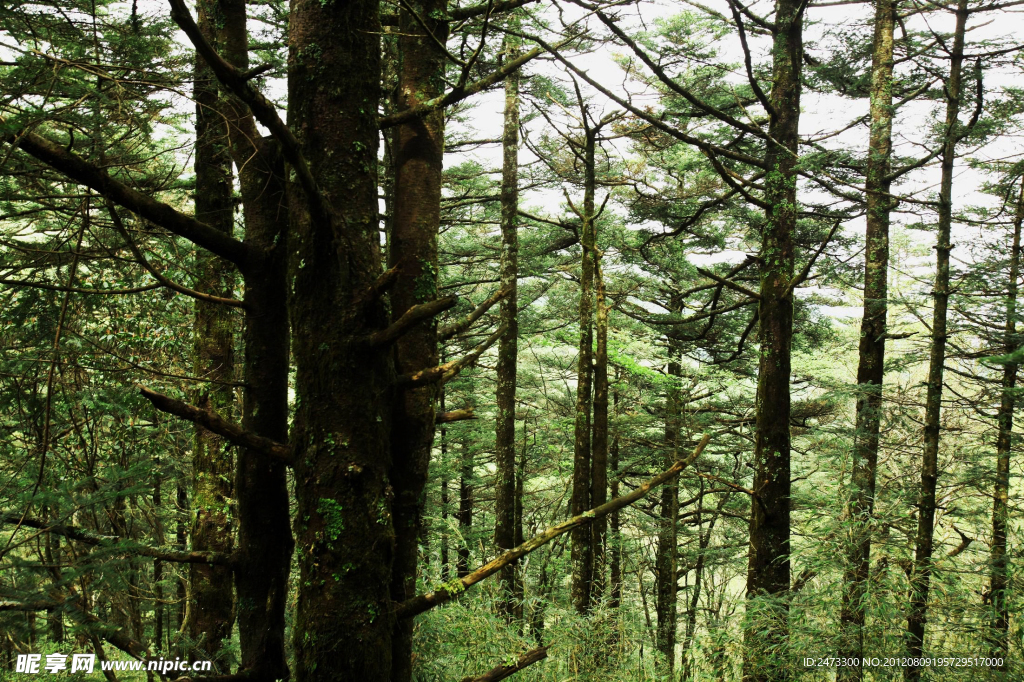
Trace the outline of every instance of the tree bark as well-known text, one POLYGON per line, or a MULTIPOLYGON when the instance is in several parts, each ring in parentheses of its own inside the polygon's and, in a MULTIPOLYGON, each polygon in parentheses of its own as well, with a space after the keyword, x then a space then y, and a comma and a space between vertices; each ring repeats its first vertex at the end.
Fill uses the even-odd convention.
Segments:
MULTIPOLYGON (((194 166, 196 177, 194 201, 196 219, 230 236, 234 225, 232 166, 224 103, 215 77, 203 58, 197 54, 195 58, 196 145, 194 166)), ((232 479, 233 462, 230 447, 225 438, 196 425, 193 460, 191 545, 193 550, 231 553, 234 536, 228 509, 229 500, 234 498, 232 479)), ((228 306, 196 299, 194 329, 194 374, 212 381, 203 384, 192 400, 200 409, 213 411, 229 419, 234 411, 234 312, 228 306)), ((232 573, 229 567, 197 563, 189 566, 187 634, 197 648, 212 660, 230 636, 234 617, 232 573)), ((222 298, 233 298, 235 285, 235 270, 233 265, 200 248, 196 254, 198 277, 193 289, 222 298)), ((211 43, 219 47, 216 24, 218 9, 216 1, 204 0, 198 3, 198 26, 211 43)))
POLYGON ((468 575, 470 554, 468 538, 472 530, 473 518, 473 491, 474 459, 472 450, 463 442, 461 446, 462 452, 460 472, 459 507, 457 512, 461 541, 457 552, 456 567, 456 577, 461 578, 468 575))
MULTIPOLYGON (((595 131, 586 124, 587 109, 581 104, 581 113, 586 127, 581 153, 584 166, 584 198, 581 218, 581 269, 579 311, 580 334, 574 428, 574 462, 570 511, 573 516, 580 514, 591 507, 591 409, 592 389, 595 225, 594 217, 595 171, 595 131)), ((592 530, 581 527, 573 530, 571 536, 571 598, 576 611, 581 614, 588 613, 592 605, 593 562, 592 530)))
MULTIPOLYGON (((505 97, 501 194, 501 229, 500 288, 508 294, 500 302, 500 322, 507 329, 498 343, 496 402, 497 411, 495 449, 496 470, 495 531, 495 545, 499 553, 516 546, 516 509, 517 495, 515 422, 516 403, 518 335, 517 281, 518 277, 518 169, 520 72, 516 71, 505 80, 505 97)), ((507 566, 500 574, 499 612, 511 623, 517 611, 516 596, 516 566, 507 566)), ((505 59, 514 59, 519 52, 516 40, 508 35, 505 40, 505 59)))
MULTIPOLYGON (((608 389, 608 308, 605 302, 605 283, 600 261, 600 253, 595 245, 595 318, 596 346, 594 362, 594 385, 591 480, 591 505, 597 508, 608 500, 608 389)), ((606 566, 607 520, 603 517, 596 520, 592 526, 591 548, 593 557, 591 602, 597 607, 604 595, 606 566)))
POLYGON ((766 219, 761 232, 759 321, 758 336, 760 351, 756 406, 753 489, 758 493, 752 504, 747 584, 747 629, 744 635, 744 682, 781 682, 786 679, 784 655, 788 634, 788 594, 790 579, 790 387, 793 308, 794 245, 792 236, 797 220, 796 172, 801 86, 803 3, 798 0, 777 0, 772 35, 773 82, 769 99, 769 135, 765 160, 765 185, 766 219))
MULTIPOLYGON (((392 137, 395 168, 394 212, 387 247, 387 266, 398 270, 390 291, 390 302, 395 319, 417 305, 437 299, 438 267, 437 240, 439 229, 444 137, 443 108, 398 126, 392 137)), ((419 539, 422 528, 422 515, 431 448, 434 439, 438 382, 417 386, 402 386, 396 392, 391 423, 391 467, 388 474, 394 495, 393 507, 395 547, 391 588, 391 599, 399 602, 415 595, 419 539)), ((400 11, 399 57, 397 111, 405 111, 441 94, 446 58, 438 44, 447 41, 447 22, 438 18, 444 16, 448 0, 412 0, 400 11)), ((399 338, 393 350, 397 372, 410 373, 438 365, 437 324, 432 318, 415 326, 399 338)), ((412 622, 396 622, 392 638, 392 682, 410 682, 412 674, 412 622)))
MULTIPOLYGON (((665 667, 661 675, 671 680, 674 670, 677 621, 677 572, 678 540, 677 536, 678 520, 678 485, 673 481, 662 488, 656 560, 656 582, 657 648, 663 658, 665 667)), ((670 342, 672 356, 669 362, 667 374, 671 382, 665 399, 665 423, 664 464, 668 465, 675 461, 678 453, 680 404, 678 380, 682 370, 675 356, 678 351, 677 345, 670 342)))
MULTIPOLYGON (((867 207, 865 246, 865 280, 863 313, 859 346, 858 383, 851 492, 847 516, 852 525, 841 615, 842 638, 840 656, 860 659, 864 654, 864 630, 870 570, 871 533, 882 408, 882 392, 887 311, 887 288, 889 249, 888 238, 891 208, 889 172, 892 147, 894 36, 896 0, 876 0, 870 110, 871 123, 866 181, 867 207)), ((863 666, 838 668, 838 681, 863 680, 863 666)))
MULTIPOLYGON (((1015 392, 1019 363, 1007 363, 1003 370, 1001 399, 997 417, 998 433, 996 446, 997 458, 992 518, 993 538, 991 552, 990 596, 992 605, 992 657, 1003 658, 1004 664, 998 669, 1006 671, 1009 652, 1009 624, 1010 616, 1007 595, 1009 584, 1009 563, 1007 542, 1009 514, 1010 460, 1012 448, 1013 415, 1016 407, 1015 392)), ((1019 341, 1016 326, 1018 282, 1020 275, 1020 258, 1022 223, 1024 223, 1024 179, 1022 179, 1015 213, 1006 302, 1006 318, 1004 336, 1004 353, 1009 354, 1019 349, 1019 341)))
POLYGON ((296 499, 295 529, 299 547, 298 601, 294 625, 295 679, 299 682, 346 680, 387 682, 391 679, 393 619, 390 606, 395 540, 389 472, 391 465, 391 429, 395 375, 392 350, 365 343, 372 334, 389 326, 385 307, 373 286, 382 272, 378 219, 377 154, 379 133, 375 113, 380 100, 379 3, 369 0, 324 3, 319 0, 293 0, 289 17, 288 122, 298 137, 314 183, 290 188, 289 200, 293 245, 291 316, 293 333, 296 405, 290 440, 293 446, 296 499))
MULTIPOLYGON (((949 293, 952 210, 952 187, 961 102, 961 81, 966 25, 969 13, 967 0, 959 0, 956 13, 956 24, 950 56, 950 71, 946 86, 947 97, 941 167, 936 254, 936 275, 932 294, 934 302, 924 424, 924 443, 922 460, 915 558, 910 588, 910 606, 908 611, 906 641, 908 658, 920 658, 923 654, 932 563, 938 470, 938 454, 941 426, 941 405, 947 336, 947 313, 949 293)), ((904 680, 915 682, 921 679, 921 666, 910 665, 904 668, 904 680)))

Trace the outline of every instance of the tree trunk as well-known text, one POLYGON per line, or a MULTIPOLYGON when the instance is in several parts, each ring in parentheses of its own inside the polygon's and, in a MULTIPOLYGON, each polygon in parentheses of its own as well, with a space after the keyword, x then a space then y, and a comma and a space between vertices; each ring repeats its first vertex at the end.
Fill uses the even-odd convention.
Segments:
MULTIPOLYGON (((238 171, 246 241, 265 255, 244 271, 245 303, 242 427, 251 432, 278 442, 288 442, 288 411, 289 333, 287 301, 288 216, 283 159, 277 141, 261 137, 249 110, 234 98, 229 98, 228 120, 232 154, 238 171)), ((288 675, 285 648, 285 611, 293 543, 285 465, 249 448, 240 448, 236 459, 235 482, 238 517, 238 565, 235 571, 236 607, 241 655, 240 669, 257 682, 276 680, 288 675)), ((241 70, 249 69, 245 0, 219 0, 218 15, 223 57, 241 70)))
MULTIPOLYGON (((416 305, 437 299, 438 266, 437 239, 439 229, 444 137, 444 109, 439 109, 398 127, 393 136, 395 167, 394 213, 387 248, 388 267, 398 271, 389 293, 395 319, 416 305)), ((394 495, 393 508, 395 547, 390 598, 399 603, 415 595, 418 555, 418 539, 421 535, 424 494, 435 428, 435 417, 439 383, 397 389, 391 423, 391 467, 388 474, 394 495)), ((447 41, 447 22, 443 20, 448 0, 412 0, 400 11, 399 59, 397 111, 409 109, 443 93, 446 56, 435 41, 447 41)), ((438 365, 436 322, 430 319, 407 332, 395 343, 395 369, 400 373, 409 373, 438 365)), ((397 621, 392 637, 392 663, 391 682, 410 682, 412 674, 412 619, 397 621)))
MULTIPOLYGON (((962 69, 966 24, 968 16, 967 0, 959 0, 956 15, 956 25, 952 47, 949 78, 946 83, 947 101, 942 155, 936 252, 937 263, 933 295, 934 303, 930 354, 926 396, 924 436, 915 559, 910 588, 910 605, 907 621, 907 656, 913 660, 923 655, 933 550, 938 458, 941 424, 941 404, 947 332, 947 312, 949 293, 952 209, 952 182, 958 135, 962 69)), ((909 682, 917 682, 921 677, 921 667, 913 665, 904 668, 904 678, 909 682)))
MULTIPOLYGON (((598 251, 595 243, 595 270, 596 308, 595 315, 596 345, 594 369, 594 385, 591 480, 591 507, 597 507, 607 502, 608 475, 608 309, 605 304, 605 284, 598 251)), ((602 600, 605 586, 607 518, 602 517, 593 522, 591 543, 593 559, 593 582, 591 601, 595 606, 602 600)))
MULTIPOLYGON (((228 235, 232 235, 234 220, 231 158, 223 103, 216 78, 204 60, 197 53, 195 60, 196 144, 194 165, 196 177, 194 201, 196 218, 228 235)), ((233 532, 228 511, 229 500, 233 499, 231 450, 223 437, 196 425, 193 460, 191 549, 198 551, 232 552, 233 532)), ((234 412, 234 313, 230 307, 196 299, 194 330, 194 374, 210 381, 202 384, 193 401, 199 408, 212 411, 229 418, 234 412)), ((188 634, 197 649, 213 660, 231 632, 234 616, 232 575, 230 567, 196 563, 189 565, 188 614, 188 634)), ((198 249, 196 290, 224 298, 234 297, 235 266, 202 249, 198 249)), ((210 41, 219 47, 215 23, 218 12, 215 2, 205 0, 198 3, 198 26, 210 41)))
MULTIPOLYGON (((595 133, 587 128, 582 152, 585 176, 585 190, 581 232, 582 254, 579 311, 580 333, 574 431, 574 463, 570 512, 573 517, 591 508, 591 396, 592 390, 594 250, 595 244, 594 204, 595 182, 594 173, 595 133)), ((573 604, 578 613, 584 614, 590 611, 593 571, 592 530, 586 526, 573 530, 570 538, 572 571, 571 596, 573 604)), ((585 121, 587 112, 581 105, 581 112, 585 121)))
POLYGON ((792 235, 797 219, 796 174, 801 84, 803 3, 798 0, 777 0, 773 34, 773 81, 770 95, 769 134, 765 163, 767 170, 764 198, 768 206, 761 236, 759 324, 758 337, 760 352, 757 393, 753 488, 757 494, 752 502, 747 584, 747 629, 745 633, 743 678, 747 682, 781 682, 786 679, 784 654, 788 633, 788 594, 790 579, 790 387, 793 304, 794 247, 792 235))
POLYGON ((298 682, 336 680, 389 682, 392 670, 392 563, 395 556, 395 531, 392 519, 392 488, 388 479, 392 453, 390 441, 395 375, 391 350, 368 342, 371 335, 385 328, 389 317, 374 285, 382 271, 378 219, 377 154, 379 133, 375 114, 380 98, 379 3, 368 0, 324 3, 319 0, 293 0, 289 17, 288 123, 298 136, 315 188, 306 180, 289 195, 293 248, 292 316, 296 404, 291 436, 297 504, 295 523, 299 547, 298 601, 294 626, 295 678, 298 682))
POLYGON ((474 464, 472 451, 466 444, 462 443, 462 455, 460 475, 460 488, 459 507, 457 515, 461 538, 456 561, 456 576, 460 578, 470 574, 469 563, 470 554, 468 537, 472 530, 473 514, 473 482, 474 464))
MULTIPOLYGON (((1004 366, 1002 382, 1002 394, 997 419, 998 424, 996 477, 992 516, 993 538, 991 553, 990 595, 993 613, 992 628, 992 657, 1003 658, 1004 664, 998 668, 1006 671, 1009 652, 1009 611, 1007 597, 1009 583, 1007 545, 1009 487, 1012 440, 1013 416, 1016 405, 1015 394, 1016 378, 1019 367, 1018 363, 1009 363, 1004 366)), ((1024 220, 1024 179, 1022 179, 1015 215, 1006 304, 1006 319, 1004 337, 1004 353, 1013 353, 1019 346, 1016 325, 1017 291, 1020 274, 1020 255, 1022 224, 1024 220)))
MULTIPOLYGON (((853 467, 848 515, 852 527, 845 579, 846 586, 841 614, 842 639, 840 657, 860 659, 864 654, 864 629, 870 567, 871 532, 882 407, 882 391, 887 310, 888 240, 891 207, 889 174, 892 143, 892 104, 894 33, 896 10, 896 0, 876 0, 870 113, 871 123, 866 181, 867 209, 864 304, 859 347, 858 386, 853 467)), ((838 681, 863 680, 863 667, 854 666, 838 668, 838 681)))
MULTIPOLYGON (((609 608, 617 609, 621 606, 622 592, 622 538, 620 530, 620 519, 619 512, 615 511, 610 516, 610 533, 608 549, 610 553, 610 573, 609 608)), ((615 474, 612 478, 610 484, 610 494, 612 499, 616 499, 619 495, 619 435, 617 425, 612 438, 609 454, 610 459, 609 463, 611 471, 615 474)), ((617 419, 619 414, 619 393, 616 389, 613 393, 613 409, 617 419)), ((616 371, 616 383, 620 379, 616 371)))
MULTIPOLYGON (((678 485, 674 479, 662 488, 656 560, 656 581, 657 649, 663 655, 665 668, 662 673, 662 678, 673 679, 677 622, 677 572, 678 540, 677 536, 678 518, 678 485)), ((665 437, 663 462, 665 469, 676 462, 678 455, 680 406, 678 380, 681 373, 681 366, 676 360, 677 346, 670 342, 672 357, 669 362, 667 374, 671 382, 665 399, 665 437)))
MULTIPOLYGON (((496 465, 495 546, 499 553, 516 546, 516 448, 515 433, 518 335, 517 282, 518 274, 518 171, 519 119, 519 71, 506 78, 503 141, 503 162, 501 192, 501 232, 500 287, 507 293, 500 303, 500 323, 507 328, 498 345, 496 403, 497 410, 495 452, 496 465)), ((518 608, 515 600, 517 567, 509 565, 502 570, 499 577, 500 585, 499 611, 511 622, 518 608)), ((510 60, 519 55, 514 38, 506 37, 504 59, 510 60)))

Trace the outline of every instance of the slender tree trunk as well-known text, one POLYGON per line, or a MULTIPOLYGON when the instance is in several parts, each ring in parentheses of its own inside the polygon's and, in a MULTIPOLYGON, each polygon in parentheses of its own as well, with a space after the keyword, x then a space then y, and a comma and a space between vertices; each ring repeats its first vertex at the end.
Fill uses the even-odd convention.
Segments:
MULTIPOLYGON (((437 238, 439 230, 444 137, 444 109, 438 109, 397 128, 393 136, 395 167, 394 215, 388 240, 388 266, 398 271, 389 293, 395 319, 414 306, 437 298, 438 267, 437 238)), ((390 597, 398 603, 415 595, 419 538, 421 534, 424 495, 435 428, 438 383, 412 388, 399 388, 395 397, 391 426, 391 467, 388 474, 394 495, 393 508, 395 547, 390 597)), ((446 56, 437 43, 447 40, 447 22, 439 17, 445 16, 448 0, 411 0, 400 13, 398 93, 397 110, 404 111, 442 94, 446 56)), ((398 373, 410 373, 439 364, 435 321, 421 323, 400 338, 395 345, 395 366, 398 373)), ((412 674, 412 618, 396 621, 392 638, 392 661, 391 682, 410 682, 412 674)))
MULTIPOLYGON (((518 158, 519 133, 519 71, 505 80, 505 98, 503 144, 503 165, 501 191, 501 223, 502 245, 500 264, 500 286, 508 293, 500 303, 500 322, 507 329, 498 343, 498 357, 496 371, 496 457, 495 546, 499 553, 515 547, 516 485, 516 447, 515 434, 518 334, 517 280, 518 276, 518 158)), ((511 622, 517 609, 515 601, 517 566, 510 565, 501 570, 499 577, 501 593, 498 610, 511 622)), ((504 59, 510 60, 519 55, 513 38, 506 37, 504 59)))
POLYGON ((762 230, 758 342, 760 349, 756 410, 753 488, 756 492, 751 511, 747 585, 747 628, 744 639, 744 682, 782 682, 787 678, 784 653, 788 635, 788 594, 790 579, 790 390, 794 260, 793 232, 797 217, 796 175, 801 85, 803 3, 798 0, 777 0, 773 34, 773 80, 769 101, 769 141, 765 159, 767 171, 764 198, 768 206, 762 230))
MULTIPOLYGON (((938 469, 938 454, 941 426, 941 405, 947 332, 947 311, 949 294, 952 209, 952 188, 954 164, 958 136, 962 69, 966 24, 968 16, 967 0, 959 0, 956 15, 956 25, 952 48, 949 78, 946 83, 947 101, 942 155, 936 252, 937 263, 933 295, 934 303, 925 413, 924 437, 915 560, 910 589, 910 605, 907 621, 907 656, 913 660, 923 655, 932 562, 938 469)), ((909 682, 921 680, 921 667, 912 665, 904 668, 904 678, 909 682)))
MULTIPOLYGON (((605 284, 598 251, 595 243, 595 269, 596 309, 595 313, 596 347, 595 355, 591 484, 591 508, 597 507, 607 502, 608 476, 608 349, 608 309, 605 304, 605 284)), ((601 517, 592 524, 593 587, 591 597, 592 603, 597 606, 604 595, 605 583, 607 531, 607 518, 601 517)))
MULTIPOLYGON (((585 189, 581 234, 582 255, 579 312, 580 335, 575 412, 574 464, 570 513, 575 516, 591 508, 591 407, 593 340, 593 299, 595 231, 594 216, 595 170, 594 164, 595 146, 595 133, 587 128, 583 149, 585 189)), ((573 604, 578 613, 584 614, 590 611, 593 570, 592 530, 588 527, 580 527, 570 532, 572 573, 571 596, 573 604)), ((582 112, 585 120, 587 114, 584 108, 582 112)))
MULTIPOLYGON (((864 654, 864 631, 870 564, 871 532, 882 407, 882 391, 887 310, 888 240, 891 207, 889 174, 892 143, 892 102, 894 35, 896 0, 876 0, 870 113, 871 124, 866 182, 867 204, 867 224, 865 240, 865 276, 864 303, 859 349, 858 388, 851 496, 848 513, 852 529, 845 579, 846 587, 841 614, 842 640, 841 657, 860 659, 864 654)), ((863 666, 838 668, 838 681, 863 680, 863 666)))
POLYGON ((470 552, 469 547, 469 536, 472 530, 473 516, 473 490, 472 485, 474 464, 472 451, 462 442, 462 455, 460 477, 460 491, 458 515, 459 528, 462 539, 457 553, 456 570, 457 577, 463 577, 469 574, 470 570, 469 565, 470 552))
MULTIPOLYGON (((224 108, 216 77, 197 53, 195 60, 196 143, 194 164, 196 179, 194 202, 196 218, 228 235, 233 233, 232 165, 224 108)), ((231 450, 223 437, 197 426, 193 457, 191 546, 193 550, 231 553, 233 546, 233 532, 228 511, 229 500, 233 499, 231 450)), ((229 417, 234 413, 234 333, 235 317, 231 308, 197 299, 195 303, 194 341, 194 374, 210 381, 201 385, 193 402, 199 407, 229 417)), ((196 647, 213 659, 231 633, 234 616, 232 574, 230 567, 189 563, 188 634, 196 647)), ((194 289, 226 299, 234 296, 235 270, 233 265, 201 249, 196 252, 198 276, 194 289)), ((215 1, 204 0, 198 3, 198 26, 212 43, 218 45, 215 22, 218 13, 215 1)))
POLYGON ((288 122, 298 136, 316 189, 295 187, 289 196, 294 258, 291 307, 296 403, 290 441, 293 448, 296 499, 295 526, 299 547, 298 601, 294 625, 295 679, 299 682, 347 680, 390 682, 392 671, 392 565, 396 549, 389 478, 392 452, 390 440, 395 376, 391 349, 367 342, 371 335, 386 328, 389 316, 374 284, 382 273, 378 218, 377 154, 379 133, 375 113, 380 100, 379 2, 368 0, 324 3, 319 0, 293 0, 289 17, 288 122))
MULTIPOLYGON (((163 562, 157 558, 153 565, 154 627, 153 643, 156 651, 164 651, 164 616, 165 612, 162 579, 163 581, 163 562)), ((164 545, 165 541, 162 520, 162 475, 161 464, 159 456, 155 456, 153 460, 154 477, 153 492, 154 539, 157 545, 164 545)))
MULTIPOLYGON (((664 658, 665 669, 661 675, 667 679, 672 679, 674 670, 677 621, 677 574, 678 540, 677 536, 678 520, 678 485, 674 479, 662 487, 655 573, 656 579, 657 648, 664 658)), ((679 430, 680 405, 678 381, 682 369, 676 359, 678 348, 670 341, 671 356, 667 374, 672 383, 669 387, 665 403, 665 438, 663 464, 666 469, 676 462, 680 435, 679 430)))
MULTIPOLYGON (((179 475, 176 484, 176 500, 178 517, 176 521, 176 531, 175 538, 178 549, 183 550, 187 549, 187 527, 186 520, 189 516, 187 490, 185 483, 179 475)), ((187 613, 187 586, 185 576, 179 576, 177 582, 176 589, 177 617, 175 629, 181 632, 184 627, 187 613)))
MULTIPOLYGON (((441 497, 441 510, 442 524, 440 555, 440 574, 443 580, 455 578, 455 573, 450 561, 448 520, 450 516, 449 506, 450 502, 449 491, 448 456, 448 446, 447 429, 441 425, 440 433, 441 497)), ((439 397, 439 412, 446 412, 445 391, 443 385, 439 397)))
MULTIPOLYGON (((615 510, 610 516, 610 535, 609 539, 610 563, 610 590, 609 609, 620 609, 622 596, 622 541, 619 511, 615 510)), ((610 494, 612 499, 617 499, 619 495, 619 436, 617 425, 612 437, 609 453, 609 463, 611 471, 615 474, 611 479, 610 486, 610 494)), ((614 414, 618 419, 619 409, 619 394, 617 390, 613 392, 613 406, 614 414)))
MULTIPOLYGON (((245 227, 245 240, 264 254, 244 271, 245 304, 242 424, 249 432, 280 442, 288 442, 288 415, 289 331, 287 302, 288 216, 284 164, 277 141, 261 137, 250 112, 241 102, 229 98, 228 119, 232 154, 239 171, 239 183, 245 227)), ((285 465, 247 448, 238 449, 234 479, 238 516, 238 563, 234 575, 241 656, 240 670, 251 676, 253 682, 276 680, 288 676, 285 648, 285 612, 293 542, 285 465)), ((218 17, 223 56, 239 69, 248 70, 248 37, 245 0, 219 0, 218 17)))
MULTIPOLYGON (((1007 597, 1009 583, 1007 545, 1007 534, 1009 515, 1010 460, 1012 445, 1013 416, 1016 405, 1015 395, 1016 377, 1020 366, 1016 363, 1009 363, 1004 366, 1000 407, 998 412, 997 461, 992 518, 993 536, 991 560, 990 594, 993 608, 992 633, 992 657, 1003 658, 1004 664, 1000 669, 1007 670, 1006 662, 1009 656, 1009 622, 1010 616, 1007 597)), ((1024 178, 1022 181, 1016 207, 1006 302, 1006 319, 1004 335, 1004 352, 1008 354, 1017 350, 1019 346, 1016 324, 1017 293, 1020 274, 1020 258, 1022 223, 1024 223, 1024 178)))

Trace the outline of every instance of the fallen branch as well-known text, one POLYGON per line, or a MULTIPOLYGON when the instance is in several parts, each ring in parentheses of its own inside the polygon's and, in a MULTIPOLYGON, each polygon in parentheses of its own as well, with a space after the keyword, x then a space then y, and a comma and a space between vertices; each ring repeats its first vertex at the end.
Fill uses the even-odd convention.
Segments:
POLYGON ((214 412, 205 410, 143 387, 139 387, 141 394, 146 398, 159 410, 183 418, 225 438, 235 444, 261 453, 286 463, 291 463, 291 447, 268 438, 254 434, 228 421, 214 412))
POLYGON ((470 313, 459 320, 438 330, 438 342, 446 341, 469 327, 495 304, 505 298, 508 294, 509 290, 503 289, 499 289, 470 313))
POLYGON ((684 460, 678 460, 673 466, 642 484, 631 492, 549 528, 520 545, 507 551, 488 563, 467 575, 443 585, 436 591, 415 596, 395 605, 395 614, 398 619, 411 618, 436 606, 452 600, 467 589, 572 529, 590 523, 596 519, 628 506, 642 499, 653 489, 676 477, 700 455, 710 440, 710 434, 705 434, 690 456, 684 460))
POLYGON ((397 379, 398 384, 405 387, 413 387, 427 385, 431 383, 449 381, 465 368, 471 365, 506 332, 507 325, 502 325, 497 331, 466 355, 456 360, 409 374, 400 375, 397 379))
POLYGON ((462 682, 496 682, 507 678, 519 671, 535 663, 547 658, 548 647, 544 646, 532 650, 521 656, 515 664, 499 666, 482 675, 474 677, 471 676, 463 678, 462 682))
POLYGON ((370 335, 369 340, 370 344, 376 346, 390 345, 421 322, 431 319, 441 313, 455 306, 458 300, 458 296, 449 296, 413 306, 403 314, 398 319, 385 329, 370 335))

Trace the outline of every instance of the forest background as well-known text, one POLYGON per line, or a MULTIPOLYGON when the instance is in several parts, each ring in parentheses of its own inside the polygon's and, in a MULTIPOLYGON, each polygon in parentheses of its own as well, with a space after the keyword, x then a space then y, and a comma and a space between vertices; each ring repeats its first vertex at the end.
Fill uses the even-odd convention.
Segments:
POLYGON ((17 654, 90 652, 102 659, 209 658, 216 670, 195 680, 604 680, 1017 680, 1022 676, 1020 438, 1014 433, 1022 339, 1017 308, 1024 195, 1019 1, 925 0, 724 2, 352 0, 11 1, 0 4, 0 678, 14 680, 17 654), (826 656, 875 665, 817 665, 826 656))

